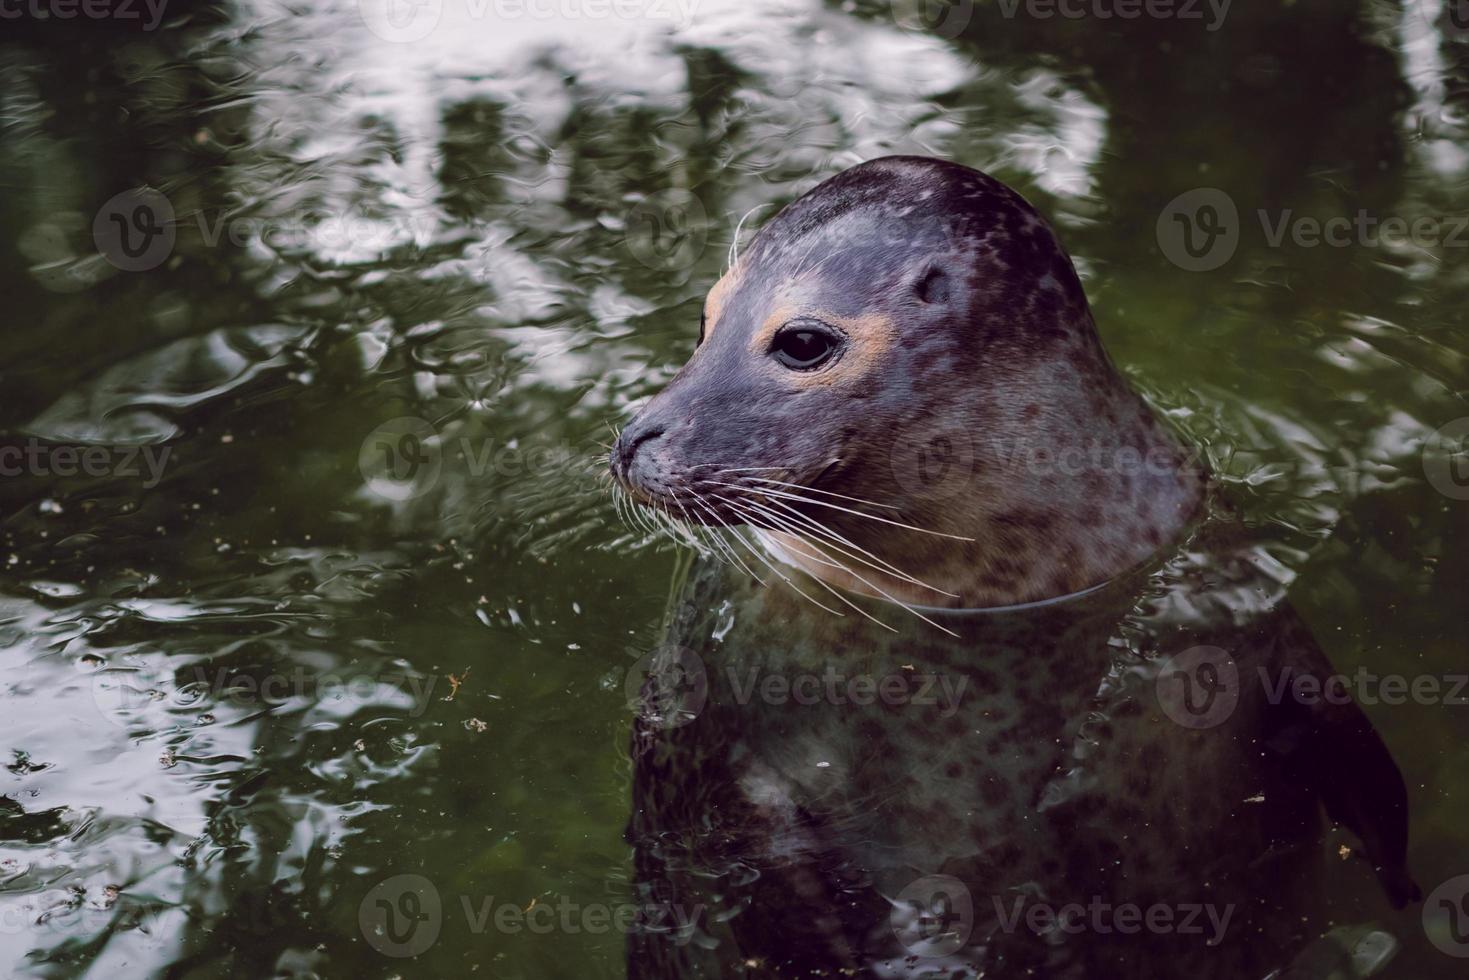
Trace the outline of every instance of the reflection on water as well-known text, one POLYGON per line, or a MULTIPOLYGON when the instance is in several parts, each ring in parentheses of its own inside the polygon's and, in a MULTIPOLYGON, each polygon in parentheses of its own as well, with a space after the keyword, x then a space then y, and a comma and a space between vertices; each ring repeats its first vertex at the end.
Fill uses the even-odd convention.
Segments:
MULTIPOLYGON (((1253 524, 1274 529, 1280 577, 1338 668, 1418 676, 1464 669, 1460 599, 1469 539, 1463 473, 1419 454, 1424 438, 1466 412, 1464 233, 1469 50, 1456 5, 1312 2, 1233 9, 1215 32, 1186 21, 1042 18, 990 4, 933 23, 875 4, 699 2, 638 18, 508 17, 446 0, 431 32, 404 38, 349 3, 190 5, 178 0, 157 32, 83 18, 7 21, 0 60, 0 224, 9 319, 0 406, 4 761, 0 793, 0 954, 7 974, 622 976, 623 936, 613 914, 637 904, 629 849, 626 670, 658 641, 674 553, 615 516, 596 461, 613 425, 669 378, 692 346, 702 295, 739 243, 781 204, 852 162, 891 151, 940 154, 996 173, 1050 214, 1077 260, 1113 356, 1225 474, 1253 524), (1224 262, 1189 272, 1159 242, 1169 203, 1194 188, 1219 188, 1240 218, 1224 262), (1439 234, 1311 244, 1293 222, 1358 216, 1430 221, 1439 234)), ((1401 762, 1414 802, 1414 863, 1427 890, 1469 869, 1461 826, 1467 708, 1383 703, 1366 709, 1401 762)), ((1412 909, 1379 920, 1403 946, 1385 976, 1451 976, 1456 966, 1412 909)))

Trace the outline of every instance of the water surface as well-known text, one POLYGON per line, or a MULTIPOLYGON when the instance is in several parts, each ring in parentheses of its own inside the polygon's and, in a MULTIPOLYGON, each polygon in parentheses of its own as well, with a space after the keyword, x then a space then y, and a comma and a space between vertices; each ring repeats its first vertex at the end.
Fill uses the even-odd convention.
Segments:
MULTIPOLYGON (((678 549, 619 519, 601 476, 601 444, 691 351, 703 294, 763 219, 826 176, 885 152, 944 155, 1004 178, 1051 216, 1082 272, 1104 338, 1118 363, 1208 454, 1256 524, 1271 527, 1293 599, 1340 670, 1439 676, 1466 670, 1462 584, 1469 575, 1469 503, 1460 472, 1421 448, 1437 429, 1469 415, 1465 315, 1469 198, 1469 35, 1437 4, 1317 0, 1230 10, 1224 22, 1007 17, 1001 5, 958 5, 939 18, 868 3, 651 4, 641 18, 507 17, 449 0, 426 35, 341 0, 176 4, 156 31, 89 19, 8 22, 0 39, 0 244, 8 321, 0 367, 0 444, 24 455, 0 480, 0 969, 7 975, 620 977, 623 935, 587 909, 621 910, 630 900, 626 671, 657 643, 678 549), (1158 234, 1177 196, 1200 187, 1221 190, 1238 212, 1233 250, 1216 268, 1191 272, 1158 234), (1430 220, 1434 238, 1303 244, 1279 222, 1358 216, 1430 220), (363 925, 406 874, 423 877, 440 904, 418 910, 437 931, 386 936, 363 925), (494 922, 502 905, 529 916, 515 931, 494 922)), ((1469 870, 1462 816, 1469 787, 1469 706, 1409 703, 1365 708, 1400 760, 1413 800, 1413 863, 1426 890, 1469 870)), ((1411 909, 1378 922, 1402 947, 1384 977, 1452 977, 1459 968, 1411 909)))

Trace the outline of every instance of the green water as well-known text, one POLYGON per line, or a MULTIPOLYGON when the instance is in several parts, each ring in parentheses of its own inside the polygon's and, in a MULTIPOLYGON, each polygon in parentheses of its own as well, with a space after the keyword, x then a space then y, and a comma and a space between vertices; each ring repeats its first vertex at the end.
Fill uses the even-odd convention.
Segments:
MULTIPOLYGON (((1263 1, 1202 19, 1039 16, 1024 4, 935 7, 790 2, 643 4, 645 17, 529 16, 448 0, 424 37, 344 1, 175 3, 152 31, 121 19, 0 19, 0 274, 7 306, 0 397, 0 976, 620 977, 620 914, 630 900, 626 670, 655 644, 678 551, 618 519, 601 475, 601 444, 688 356, 703 294, 723 270, 741 218, 743 241, 781 204, 856 161, 891 152, 939 154, 989 171, 1022 191, 1054 221, 1079 266, 1112 356, 1225 473, 1253 521, 1286 531, 1292 597, 1339 668, 1417 677, 1465 672, 1469 513, 1463 460, 1423 452, 1434 431, 1468 415, 1469 18, 1431 2, 1263 1), (419 911, 438 931, 410 951, 363 926, 398 875, 421 875, 439 904, 419 911), (1216 212, 1172 213, 1169 202, 1196 188, 1219 188, 1237 211, 1211 269, 1192 271, 1170 230, 1207 231, 1216 212), (1428 222, 1386 240, 1359 233, 1357 215, 1428 222), (1336 241, 1316 244, 1299 219, 1338 220, 1336 241)), ((1413 799, 1412 864, 1426 891, 1468 870, 1469 705, 1410 703, 1365 708, 1399 759, 1413 799)), ((1462 968, 1411 908, 1378 921, 1402 946, 1385 977, 1454 977, 1462 968)))

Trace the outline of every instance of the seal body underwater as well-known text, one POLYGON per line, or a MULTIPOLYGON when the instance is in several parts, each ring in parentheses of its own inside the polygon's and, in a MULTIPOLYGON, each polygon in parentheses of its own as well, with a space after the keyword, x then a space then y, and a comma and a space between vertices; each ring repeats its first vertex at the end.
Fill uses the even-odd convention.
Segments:
POLYGON ((1077 274, 1047 225, 1021 197, 983 173, 938 160, 895 156, 861 164, 820 185, 773 218, 707 298, 698 346, 687 365, 617 438, 612 472, 629 494, 705 536, 712 556, 686 571, 670 612, 668 642, 653 658, 633 736, 633 812, 629 825, 641 902, 671 908, 681 929, 644 929, 629 939, 630 976, 1263 977, 1321 934, 1322 813, 1346 828, 1394 906, 1418 897, 1406 867, 1407 797, 1397 766, 1366 718, 1350 700, 1293 697, 1299 677, 1323 681, 1333 670, 1288 601, 1270 539, 1242 527, 1189 452, 1124 380, 1102 350, 1077 274))

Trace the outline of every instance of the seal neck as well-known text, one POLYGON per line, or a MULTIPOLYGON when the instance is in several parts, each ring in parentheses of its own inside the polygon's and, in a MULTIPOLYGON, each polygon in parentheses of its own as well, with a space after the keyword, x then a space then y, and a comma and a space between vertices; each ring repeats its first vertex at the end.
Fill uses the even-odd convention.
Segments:
POLYGON ((1100 587, 1142 563, 1178 537, 1201 511, 1207 480, 1201 461, 1155 418, 1147 402, 1119 381, 1119 387, 1105 400, 1092 399, 1096 410, 1070 427, 1052 422, 1043 444, 1006 444, 976 439, 970 471, 944 498, 900 515, 901 526, 851 518, 832 528, 848 543, 838 548, 831 539, 771 533, 785 560, 828 585, 875 598, 930 608, 969 609, 1012 607, 1063 599, 1100 587))

